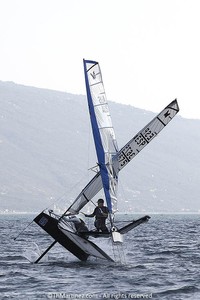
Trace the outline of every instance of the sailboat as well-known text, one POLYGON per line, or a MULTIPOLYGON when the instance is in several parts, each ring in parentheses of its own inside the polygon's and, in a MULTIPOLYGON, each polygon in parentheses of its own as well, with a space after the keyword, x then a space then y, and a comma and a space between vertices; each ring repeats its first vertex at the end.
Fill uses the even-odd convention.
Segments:
POLYGON ((141 130, 120 150, 117 144, 104 87, 100 66, 98 62, 90 60, 83 60, 87 98, 94 141, 98 162, 98 170, 95 175, 81 191, 74 201, 62 215, 57 215, 51 210, 44 210, 33 220, 54 239, 53 243, 45 250, 35 262, 38 263, 47 252, 57 243, 61 245, 80 260, 85 261, 90 257, 113 261, 113 258, 104 251, 94 242, 94 238, 110 238, 113 244, 122 244, 124 235, 131 230, 141 224, 147 222, 151 217, 145 216, 131 222, 120 228, 116 225, 114 216, 117 210, 117 193, 119 172, 147 145, 151 142, 166 125, 172 120, 179 110, 178 104, 176 99, 169 104, 141 130), (76 227, 77 216, 81 211, 97 194, 102 189, 103 189, 108 210, 109 220, 109 228, 108 232, 98 232, 86 229, 80 233, 76 227))

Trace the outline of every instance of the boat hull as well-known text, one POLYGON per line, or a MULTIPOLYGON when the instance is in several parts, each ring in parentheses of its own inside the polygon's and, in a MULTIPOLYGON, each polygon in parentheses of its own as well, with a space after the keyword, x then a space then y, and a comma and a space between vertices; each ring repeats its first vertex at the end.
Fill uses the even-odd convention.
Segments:
POLYGON ((55 218, 43 212, 34 219, 35 223, 36 223, 51 236, 61 245, 75 256, 82 261, 86 261, 90 255, 101 259, 105 259, 110 261, 114 260, 109 256, 101 249, 97 245, 83 237, 80 236, 71 230, 64 223, 60 222, 55 218))

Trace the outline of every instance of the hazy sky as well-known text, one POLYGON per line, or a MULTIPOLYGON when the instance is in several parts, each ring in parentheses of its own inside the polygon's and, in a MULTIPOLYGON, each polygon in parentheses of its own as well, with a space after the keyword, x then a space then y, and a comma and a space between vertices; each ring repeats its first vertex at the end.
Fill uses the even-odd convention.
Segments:
POLYGON ((107 97, 110 100, 157 112, 175 98, 179 100, 180 110, 180 115, 190 118, 200 118, 200 0, 195 0, 0 0, 0 35, 1 39, 0 56, 0 80, 7 81, 79 94, 85 94, 82 58, 100 61, 107 97))

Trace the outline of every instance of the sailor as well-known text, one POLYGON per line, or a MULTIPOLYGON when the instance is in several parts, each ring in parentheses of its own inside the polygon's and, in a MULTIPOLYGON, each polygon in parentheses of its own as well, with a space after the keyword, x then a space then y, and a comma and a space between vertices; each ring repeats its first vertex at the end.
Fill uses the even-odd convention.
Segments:
POLYGON ((104 200, 102 199, 98 199, 97 204, 98 202, 98 206, 95 208, 93 213, 91 214, 83 214, 87 217, 95 217, 95 221, 94 224, 97 230, 97 231, 108 232, 108 230, 105 223, 108 216, 108 209, 105 205, 104 207, 104 200))

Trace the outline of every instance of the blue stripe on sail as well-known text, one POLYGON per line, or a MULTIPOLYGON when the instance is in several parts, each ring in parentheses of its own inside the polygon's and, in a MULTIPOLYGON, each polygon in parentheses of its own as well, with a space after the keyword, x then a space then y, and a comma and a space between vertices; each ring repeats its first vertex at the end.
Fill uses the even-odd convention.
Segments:
POLYGON ((97 121, 93 104, 92 97, 90 91, 89 83, 87 74, 86 63, 91 63, 95 65, 98 62, 92 61, 83 60, 84 62, 84 69, 86 86, 87 96, 89 109, 92 127, 93 135, 96 148, 97 156, 101 174, 103 186, 105 194, 108 209, 111 214, 112 212, 112 208, 111 199, 109 191, 109 177, 107 169, 105 163, 105 155, 99 130, 97 121))

